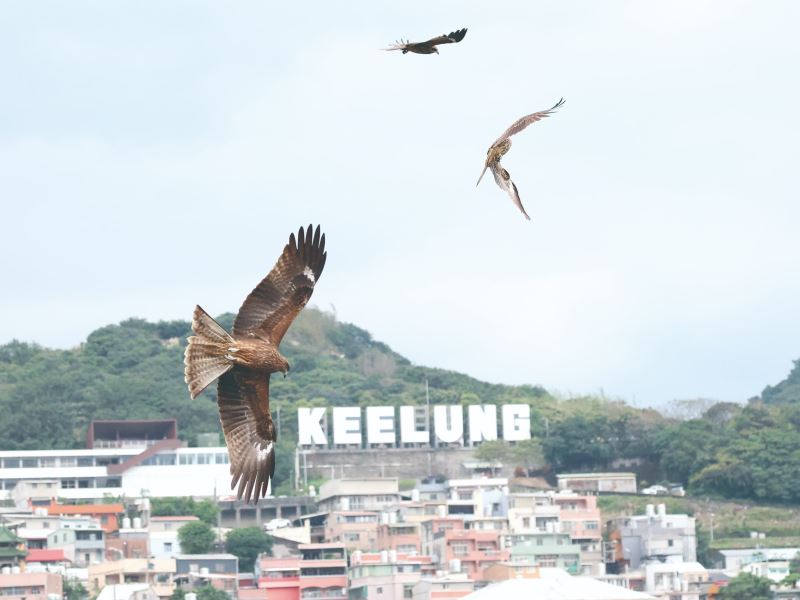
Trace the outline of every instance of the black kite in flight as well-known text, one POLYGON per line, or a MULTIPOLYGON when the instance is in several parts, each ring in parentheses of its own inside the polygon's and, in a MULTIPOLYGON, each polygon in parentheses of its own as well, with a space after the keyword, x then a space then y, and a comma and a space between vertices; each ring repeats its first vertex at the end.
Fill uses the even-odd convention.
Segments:
POLYGON ((272 372, 289 372, 289 363, 277 349, 289 326, 307 303, 326 262, 325 235, 320 235, 319 225, 313 232, 310 224, 306 232, 301 226, 296 239, 293 233, 274 267, 245 300, 234 321, 232 335, 228 333, 198 305, 194 310, 192 326, 195 335, 190 337, 185 352, 185 379, 192 398, 196 398, 210 383, 219 378, 217 399, 221 422, 230 457, 231 487, 238 485, 237 496, 248 502, 266 494, 275 466, 275 444, 277 436, 269 408, 269 379, 272 372))
POLYGON ((550 109, 533 113, 519 119, 506 130, 488 149, 484 168, 477 182, 476 187, 480 182, 487 169, 491 170, 499 187, 508 193, 514 203, 528 220, 530 219, 521 202, 516 185, 512 181, 508 172, 500 163, 500 159, 508 152, 511 147, 510 137, 524 129, 528 126, 548 116, 565 103, 563 98, 550 109))
POLYGON ((467 28, 452 32, 446 35, 442 35, 423 42, 414 43, 406 41, 400 40, 388 48, 383 49, 388 51, 401 50, 404 55, 409 52, 423 54, 429 54, 438 53, 437 45, 460 42, 466 36, 467 28))

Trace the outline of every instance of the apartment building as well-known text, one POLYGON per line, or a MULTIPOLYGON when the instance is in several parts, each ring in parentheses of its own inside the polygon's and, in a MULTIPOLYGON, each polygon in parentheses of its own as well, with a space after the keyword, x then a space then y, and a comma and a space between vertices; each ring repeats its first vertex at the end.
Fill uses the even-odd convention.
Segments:
POLYGON ((378 524, 380 517, 380 513, 376 511, 333 511, 328 514, 325 524, 324 539, 328 542, 343 544, 348 551, 359 550, 369 551, 376 549, 378 524))
POLYGON ((396 515, 394 514, 381 513, 382 522, 378 525, 375 549, 380 550, 391 550, 401 554, 421 553, 421 542, 420 538, 421 526, 419 522, 398 521, 390 519, 396 515))
POLYGON ((510 555, 509 551, 501 549, 500 537, 497 532, 490 532, 465 529, 444 529, 434 535, 433 546, 435 561, 444 569, 454 572, 465 572, 470 579, 479 580, 483 578, 483 570, 492 564, 508 560, 510 555))
POLYGON ((194 516, 156 516, 150 518, 147 528, 149 539, 149 555, 159 558, 169 558, 182 553, 180 543, 178 536, 178 530, 187 523, 199 521, 198 517, 194 516))
POLYGON ((581 558, 581 547, 571 542, 569 534, 559 533, 532 533, 530 534, 517 534, 514 545, 510 548, 510 557, 512 561, 527 563, 545 568, 554 567, 562 569, 573 575, 580 574, 581 558))
POLYGON ((667 514, 665 504, 656 505, 648 504, 644 515, 620 517, 607 522, 612 562, 607 565, 614 572, 622 572, 626 569, 637 569, 647 561, 672 562, 696 562, 696 542, 695 519, 685 514, 667 514))
POLYGON ((255 566, 258 588, 266 591, 266 595, 269 600, 307 600, 321 598, 328 600, 346 600, 348 596, 347 553, 343 544, 317 543, 315 544, 302 544, 298 546, 299 555, 280 558, 261 556, 255 566))
POLYGON ((238 556, 221 552, 220 554, 179 554, 174 557, 175 568, 174 583, 186 591, 190 591, 205 585, 210 585, 229 594, 232 598, 236 598, 238 589, 238 556))
POLYGON ((174 420, 158 421, 93 421, 88 428, 86 449, 11 451, 0 451, 0 499, 11 499, 17 502, 33 498, 39 503, 56 497, 83 501, 90 500, 101 501, 105 496, 149 497, 179 496, 214 497, 217 490, 229 490, 229 462, 226 447, 185 448, 177 436, 177 427, 174 420), (23 486, 14 494, 17 485, 23 486))
POLYGON ((605 473, 589 473, 561 474, 557 475, 557 486, 559 490, 568 490, 578 492, 588 492, 595 493, 606 492, 629 493, 634 494, 638 492, 636 474, 629 472, 607 472, 605 473))
POLYGON ((6 600, 49 600, 63 597, 63 584, 61 575, 56 573, 38 572, 25 572, 23 573, 6 573, 0 574, 0 596, 6 600))
POLYGON ((99 592, 107 585, 130 583, 145 583, 150 585, 158 596, 162 598, 171 596, 175 588, 173 578, 176 573, 176 564, 175 559, 126 558, 125 559, 94 564, 88 567, 88 590, 95 594, 99 592))
POLYGON ((400 502, 398 478, 362 478, 360 479, 338 479, 327 481, 320 487, 318 502, 318 508, 319 512, 352 511, 379 511, 387 509, 400 502))
POLYGON ((349 600, 404 600, 412 597, 414 585, 421 580, 423 573, 433 573, 431 557, 387 551, 369 553, 357 551, 352 554, 348 572, 349 578, 349 600))

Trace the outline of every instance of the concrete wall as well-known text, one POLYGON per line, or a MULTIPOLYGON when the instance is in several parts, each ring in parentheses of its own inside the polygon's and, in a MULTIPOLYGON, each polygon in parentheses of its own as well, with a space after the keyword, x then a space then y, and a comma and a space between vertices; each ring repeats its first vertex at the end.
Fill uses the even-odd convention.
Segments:
POLYGON ((472 448, 384 448, 378 449, 336 450, 318 449, 311 449, 301 452, 299 463, 301 476, 305 465, 308 478, 319 477, 327 479, 370 477, 396 477, 402 479, 418 478, 430 475, 443 475, 449 478, 467 477, 471 474, 465 469, 461 463, 474 460, 472 448))

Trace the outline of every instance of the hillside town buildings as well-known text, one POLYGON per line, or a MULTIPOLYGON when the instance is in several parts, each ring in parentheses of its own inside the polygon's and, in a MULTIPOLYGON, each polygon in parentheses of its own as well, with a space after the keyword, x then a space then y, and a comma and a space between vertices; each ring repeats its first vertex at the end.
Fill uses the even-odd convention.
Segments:
POLYGON ((571 586, 599 596, 617 589, 620 597, 668 600, 710 600, 735 573, 745 572, 782 582, 799 548, 758 548, 716 551, 709 566, 698 563, 696 522, 692 515, 668 513, 664 504, 647 504, 643 514, 625 514, 604 519, 597 500, 605 493, 626 493, 637 485, 633 473, 568 474, 557 476, 558 489, 540 489, 532 477, 525 486, 476 461, 465 462, 459 476, 428 475, 412 481, 380 476, 330 478, 304 496, 268 496, 253 507, 221 493, 229 484, 226 448, 184 448, 177 439, 174 421, 102 422, 92 424, 84 451, 0 452, 0 478, 7 506, 0 507, 0 596, 50 599, 63 593, 64 582, 80 581, 92 596, 115 598, 115 593, 136 600, 168 599, 178 589, 189 592, 210 584, 236 600, 454 599, 480 593, 500 581, 532 580, 538 590, 571 586), (214 528, 219 543, 230 529, 255 526, 273 535, 273 555, 259 555, 252 573, 241 573, 238 559, 217 542, 210 554, 186 554, 181 546, 179 529, 200 519, 193 515, 152 516, 152 499, 176 495, 215 500, 220 512, 214 528))

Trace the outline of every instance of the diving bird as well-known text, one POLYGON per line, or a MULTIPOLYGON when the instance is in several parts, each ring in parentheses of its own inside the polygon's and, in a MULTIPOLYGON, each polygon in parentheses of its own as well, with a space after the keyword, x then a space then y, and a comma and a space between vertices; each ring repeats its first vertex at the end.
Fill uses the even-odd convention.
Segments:
POLYGON ((220 419, 230 457, 231 489, 238 487, 237 496, 246 502, 255 501, 266 494, 275 469, 275 446, 277 436, 269 408, 269 380, 272 373, 281 372, 286 376, 291 366, 278 349, 284 334, 310 298, 326 262, 325 235, 310 225, 307 230, 300 228, 297 237, 292 233, 286 246, 271 271, 250 293, 238 311, 231 335, 198 305, 194 310, 192 328, 195 335, 189 337, 184 357, 186 382, 193 400, 218 377, 217 397, 220 419))
POLYGON ((388 51, 401 50, 404 55, 409 52, 421 54, 428 54, 439 53, 436 45, 460 42, 466 36, 467 27, 459 30, 427 40, 428 41, 413 43, 408 41, 400 40, 391 46, 384 49, 388 51))
POLYGON ((510 195, 512 200, 526 218, 531 219, 525 210, 520 199, 517 187, 511 179, 509 173, 500 163, 501 158, 508 152, 512 145, 510 137, 526 128, 531 124, 547 117, 564 104, 563 98, 549 109, 533 113, 519 119, 508 128, 488 149, 484 168, 475 186, 480 183, 487 169, 491 169, 498 186, 510 195))

